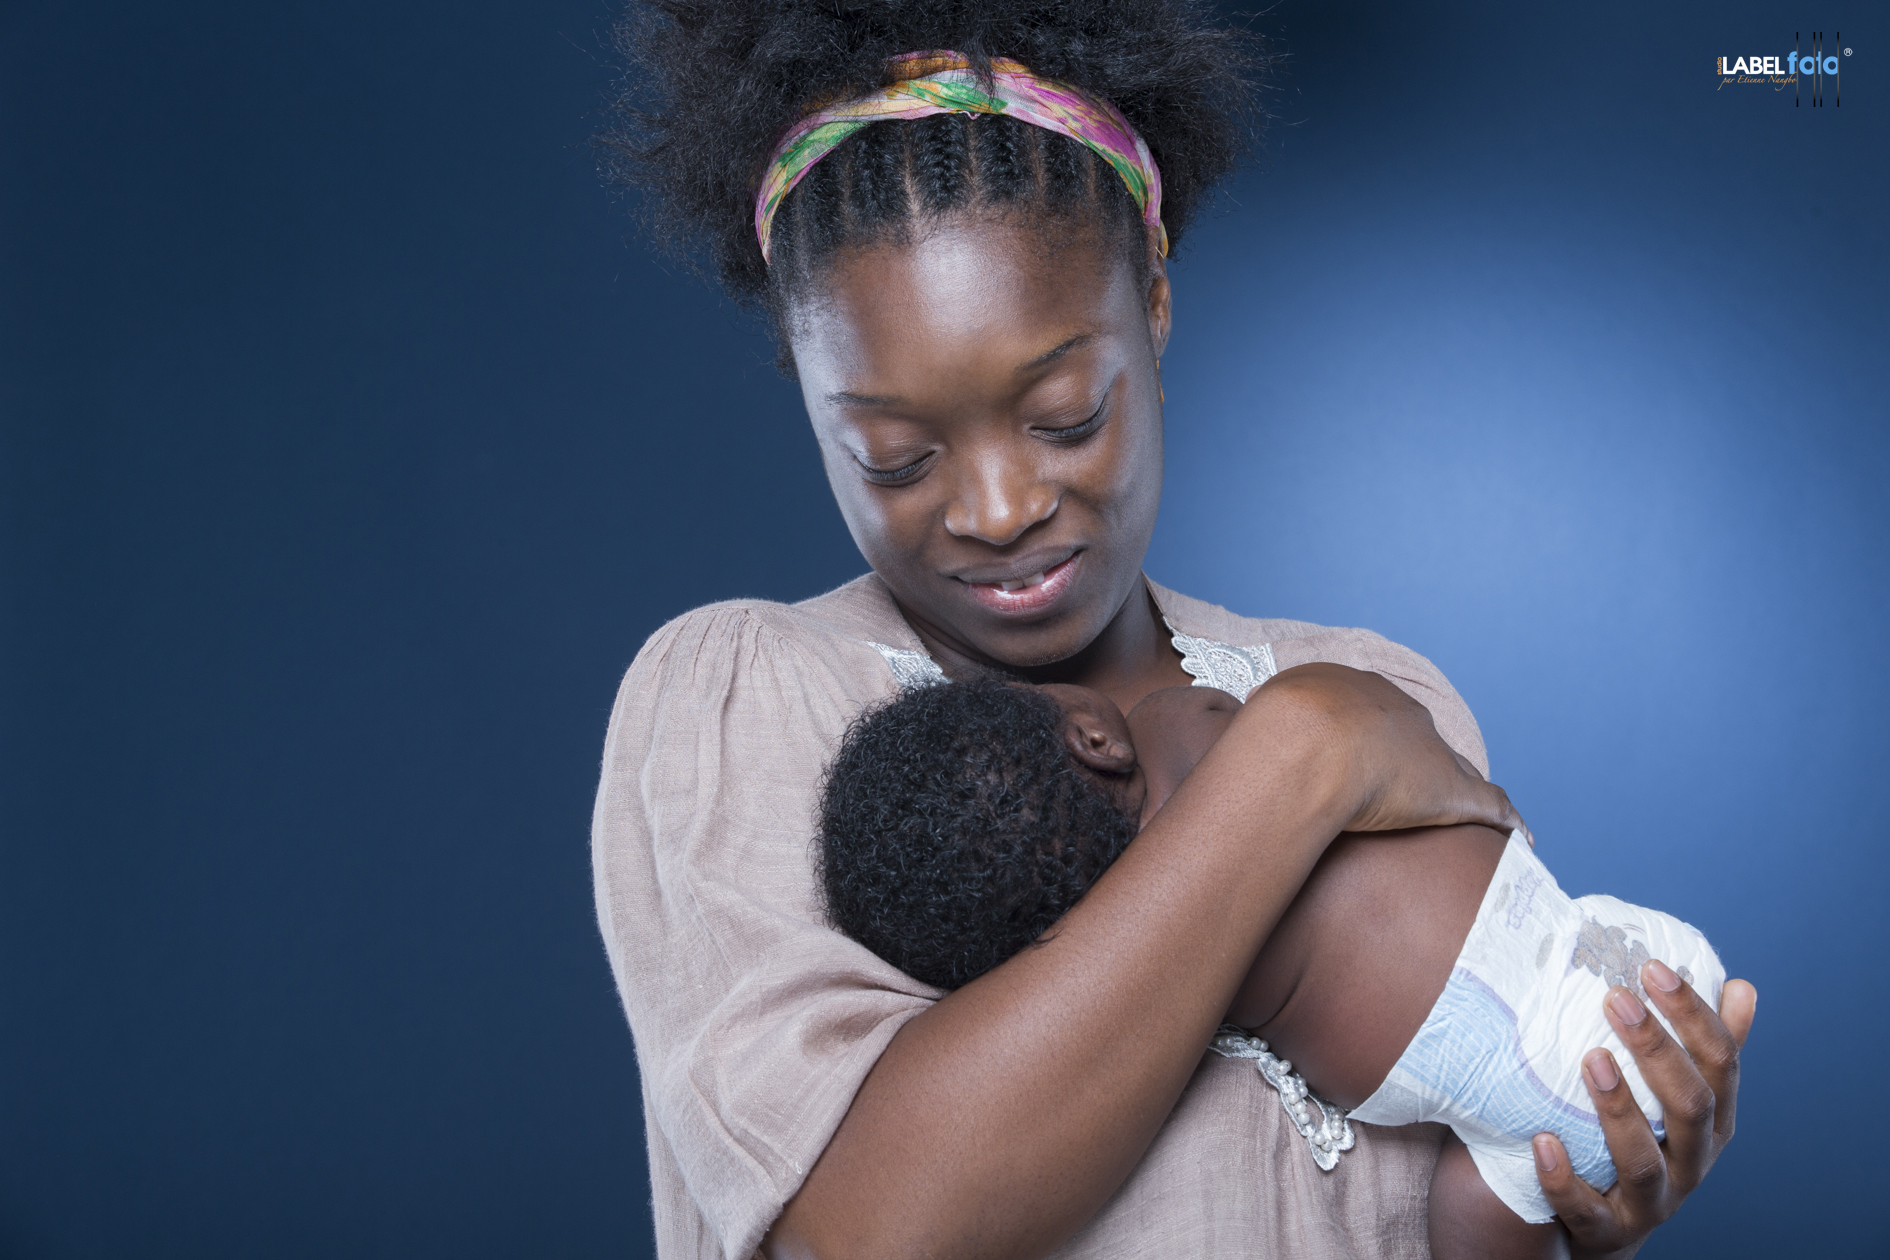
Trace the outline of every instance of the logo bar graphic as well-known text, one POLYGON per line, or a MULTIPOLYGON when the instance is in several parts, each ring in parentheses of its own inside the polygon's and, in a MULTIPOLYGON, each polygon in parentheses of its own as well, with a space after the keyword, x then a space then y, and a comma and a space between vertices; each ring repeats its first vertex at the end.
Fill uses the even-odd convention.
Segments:
POLYGON ((1834 32, 1834 40, 1828 46, 1822 31, 1794 32, 1791 52, 1780 56, 1747 55, 1715 57, 1716 90, 1735 85, 1762 87, 1779 93, 1788 85, 1792 86, 1794 108, 1807 103, 1818 109, 1828 104, 1841 107, 1841 67, 1854 50, 1843 46, 1842 32, 1834 32))

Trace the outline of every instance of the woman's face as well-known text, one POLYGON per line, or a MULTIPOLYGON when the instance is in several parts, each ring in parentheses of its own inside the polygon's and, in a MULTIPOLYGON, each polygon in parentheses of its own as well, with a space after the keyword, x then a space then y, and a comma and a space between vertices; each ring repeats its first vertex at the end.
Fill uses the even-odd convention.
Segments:
POLYGON ((843 253, 823 290, 800 302, 794 313, 791 348, 830 482, 854 540, 923 636, 975 662, 1025 668, 1065 660, 1090 645, 1140 590, 1140 570, 1157 514, 1162 474, 1161 413, 1156 364, 1169 327, 1169 289, 1158 261, 1146 287, 1119 250, 1078 240, 1055 247, 1009 220, 963 216, 909 245, 881 245, 843 253))

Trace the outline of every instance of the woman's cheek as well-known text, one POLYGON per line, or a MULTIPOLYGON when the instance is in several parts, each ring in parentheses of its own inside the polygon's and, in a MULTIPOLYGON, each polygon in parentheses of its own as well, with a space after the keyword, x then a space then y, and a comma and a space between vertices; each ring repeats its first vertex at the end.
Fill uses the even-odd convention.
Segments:
POLYGON ((868 486, 866 513, 872 517, 875 549, 868 558, 881 572, 925 573, 939 566, 928 561, 934 550, 950 543, 943 523, 950 504, 951 491, 949 475, 939 476, 937 471, 918 484, 893 491, 868 486))
POLYGON ((1159 501, 1162 470, 1162 452, 1159 423, 1142 419, 1118 427, 1106 452, 1093 471, 1093 492, 1098 510, 1113 521, 1126 523, 1153 513, 1159 501))

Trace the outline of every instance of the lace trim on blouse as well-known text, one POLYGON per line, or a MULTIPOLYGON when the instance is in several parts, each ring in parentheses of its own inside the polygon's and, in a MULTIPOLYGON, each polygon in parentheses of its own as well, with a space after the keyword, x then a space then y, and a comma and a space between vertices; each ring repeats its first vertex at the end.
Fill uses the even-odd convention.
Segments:
POLYGON ((1241 647, 1181 633, 1165 615, 1162 623, 1170 631, 1172 643, 1182 656, 1182 668, 1195 679, 1193 685, 1211 687, 1224 691, 1243 703, 1254 688, 1265 682, 1278 672, 1270 644, 1241 647))
MULTIPOLYGON (((1354 1147, 1354 1133, 1342 1109, 1312 1093, 1290 1062, 1272 1055, 1265 1041, 1252 1037, 1237 1027, 1222 1026, 1208 1048, 1226 1058, 1251 1060, 1262 1078, 1277 1091, 1282 1107, 1307 1143, 1317 1167, 1328 1172, 1336 1166, 1341 1153, 1354 1147)), ((1182 658, 1182 667, 1194 680, 1192 685, 1214 687, 1244 702, 1252 690, 1279 672, 1269 644, 1238 646, 1184 634, 1165 615, 1162 620, 1182 658)), ((882 654, 902 691, 949 681, 929 653, 868 641, 868 645, 882 654)))
POLYGON ((1341 1153, 1354 1147, 1354 1134, 1344 1110, 1312 1093, 1301 1075, 1292 1070, 1291 1063, 1272 1054, 1266 1041, 1253 1037, 1233 1025, 1222 1025, 1208 1048, 1224 1057, 1252 1060, 1260 1075, 1278 1092, 1282 1107, 1302 1137, 1308 1141, 1314 1161, 1321 1170, 1329 1171, 1336 1167, 1341 1153))
POLYGON ((921 650, 902 649, 868 640, 868 645, 880 653, 888 664, 901 690, 909 690, 946 682, 948 677, 929 655, 921 650))

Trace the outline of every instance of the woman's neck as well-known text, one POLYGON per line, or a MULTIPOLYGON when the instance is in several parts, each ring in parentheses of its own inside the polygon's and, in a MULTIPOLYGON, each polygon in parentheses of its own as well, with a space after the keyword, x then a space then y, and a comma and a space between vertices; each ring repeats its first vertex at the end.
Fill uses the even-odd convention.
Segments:
POLYGON ((968 678, 997 674, 1036 684, 1067 683, 1084 686, 1108 695, 1125 714, 1153 691, 1190 682, 1145 582, 1138 582, 1121 608, 1094 641, 1073 656, 1042 666, 1018 668, 985 658, 933 628, 902 606, 900 610, 947 677, 968 678))

